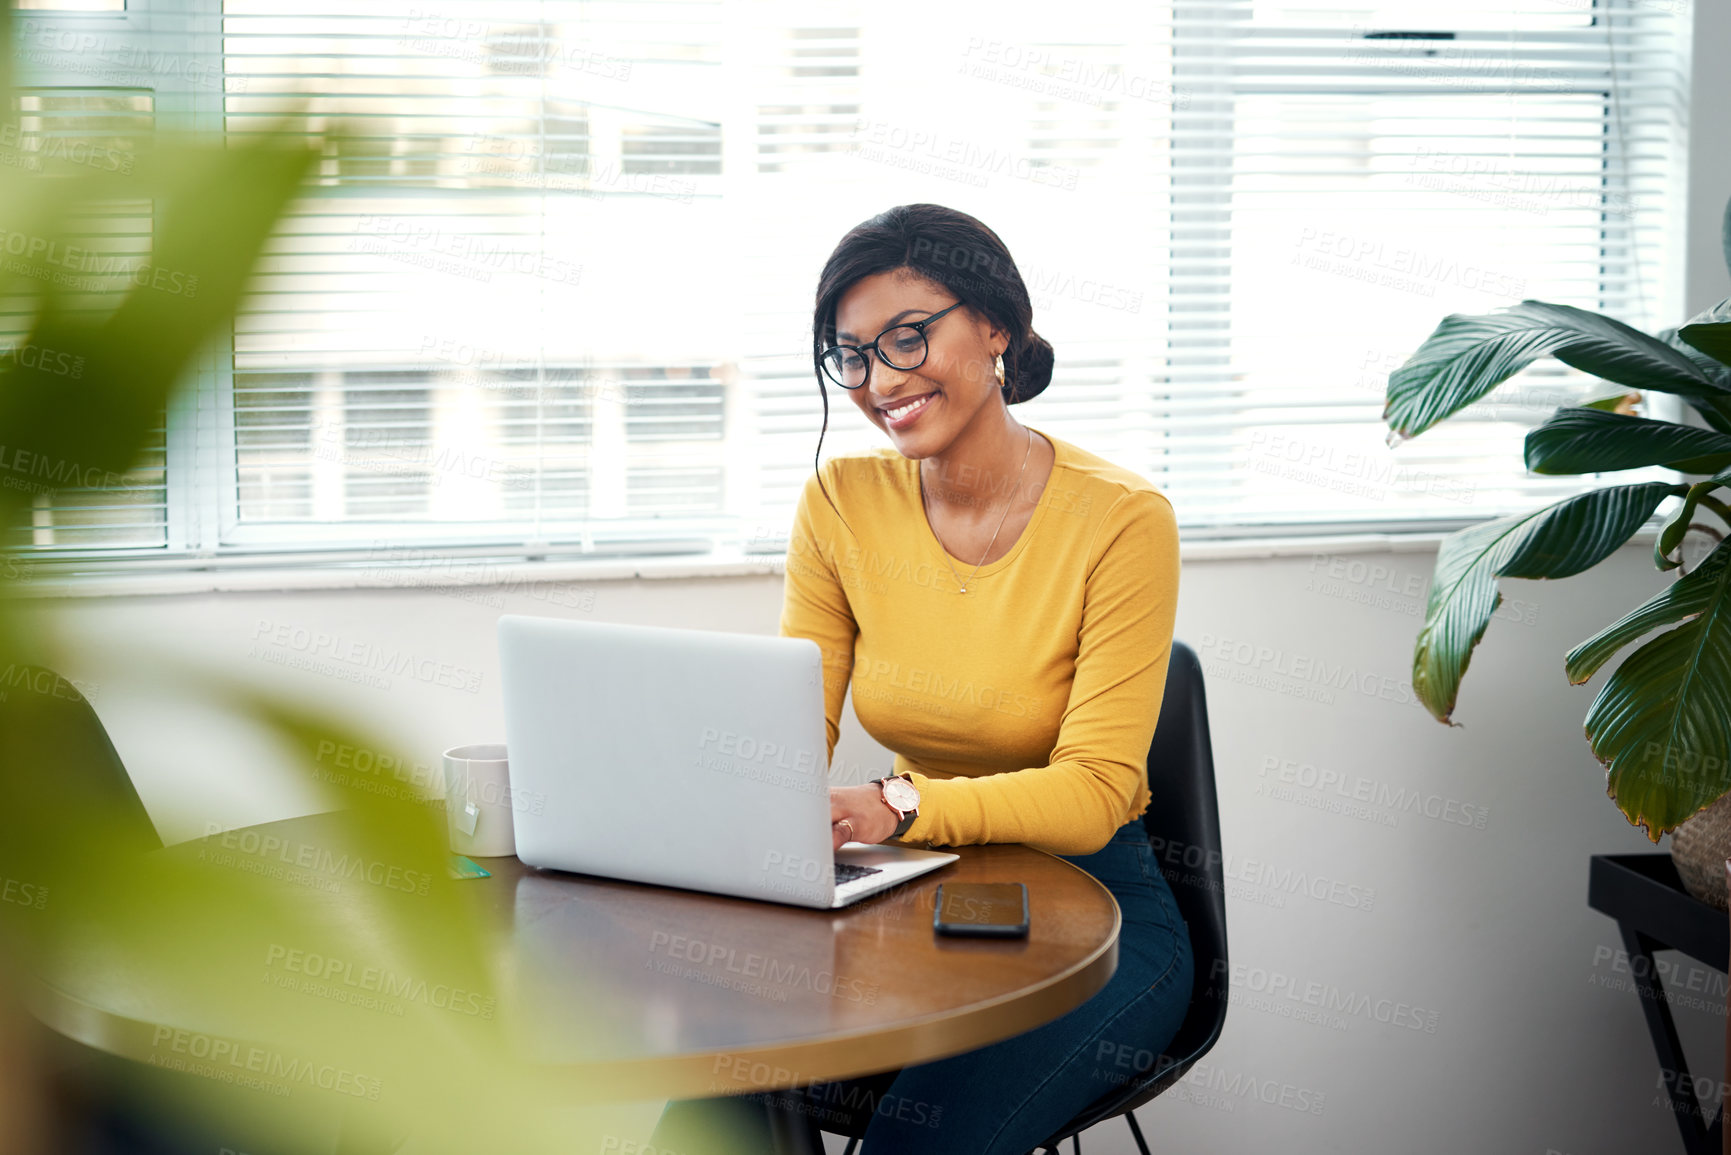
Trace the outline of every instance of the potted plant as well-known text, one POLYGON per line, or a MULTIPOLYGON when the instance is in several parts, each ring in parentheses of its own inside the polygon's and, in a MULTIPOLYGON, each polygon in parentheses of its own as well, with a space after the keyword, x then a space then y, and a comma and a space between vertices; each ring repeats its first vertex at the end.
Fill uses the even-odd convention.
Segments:
MULTIPOLYGON (((1449 723, 1471 654, 1499 603, 1498 578, 1553 579, 1578 574, 1608 557, 1645 525, 1666 497, 1683 499, 1663 524, 1655 549, 1655 566, 1678 575, 1666 588, 1566 653, 1565 670, 1571 683, 1582 684, 1631 645, 1588 709, 1584 727, 1593 752, 1607 768, 1607 795, 1655 842, 1674 829, 1673 856, 1691 894, 1726 907, 1725 859, 1731 852, 1731 543, 1731 510, 1717 491, 1731 487, 1731 298, 1684 325, 1650 335, 1602 314, 1531 299, 1489 315, 1448 315, 1388 381, 1384 417, 1395 438, 1413 437, 1467 406, 1534 361, 1548 355, 1622 388, 1611 396, 1559 409, 1525 438, 1525 465, 1536 474, 1604 474, 1660 466, 1689 476, 1689 481, 1634 481, 1590 490, 1529 513, 1496 519, 1449 535, 1439 549, 1423 626, 1416 640, 1411 681, 1418 697, 1438 720, 1449 723), (1700 425, 1652 419, 1635 411, 1649 390, 1677 396, 1700 418, 1700 425), (1707 556, 1688 567, 1680 555, 1684 537, 1693 528, 1715 545, 1707 556)), ((1731 268, 1731 210, 1728 204, 1723 238, 1731 268)))

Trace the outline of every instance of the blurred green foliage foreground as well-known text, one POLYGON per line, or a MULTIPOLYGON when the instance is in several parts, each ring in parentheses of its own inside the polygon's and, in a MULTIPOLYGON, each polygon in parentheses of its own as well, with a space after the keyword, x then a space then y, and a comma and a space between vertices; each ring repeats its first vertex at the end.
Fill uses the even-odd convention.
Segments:
MULTIPOLYGON (((360 863, 370 885, 313 886, 275 865, 283 850, 213 836, 193 853, 161 851, 130 789, 74 772, 45 732, 79 701, 70 684, 41 671, 79 669, 79 658, 13 596, 0 601, 0 790, 0 1155, 72 1149, 64 1108, 66 1053, 102 1074, 104 1091, 214 1151, 285 1152, 372 1148, 386 1152, 406 1136, 415 1152, 596 1150, 614 1129, 615 1105, 576 1105, 583 1091, 533 1065, 509 1039, 510 970, 497 928, 463 881, 449 878, 443 808, 423 797, 375 793, 319 780, 312 772, 321 742, 386 752, 388 745, 346 724, 162 654, 132 674, 247 719, 290 749, 335 815, 320 846, 295 848, 288 865, 312 876, 360 863), (386 1011, 367 994, 395 991, 386 1011)), ((177 383, 234 313, 259 252, 318 157, 306 143, 250 133, 245 142, 170 138, 158 132, 125 173, 14 157, 0 167, 0 295, 27 302, 30 335, 0 362, 0 531, 11 563, 42 493, 133 468, 177 383), (117 202, 150 205, 151 245, 141 264, 96 287, 64 274, 66 252, 93 217, 117 202), (56 372, 61 356, 83 359, 80 376, 56 372), (54 351, 55 358, 15 355, 24 348, 54 351)), ((17 119, 12 75, 0 76, 6 117, 17 119)), ((7 10, 0 71, 13 59, 7 10)))

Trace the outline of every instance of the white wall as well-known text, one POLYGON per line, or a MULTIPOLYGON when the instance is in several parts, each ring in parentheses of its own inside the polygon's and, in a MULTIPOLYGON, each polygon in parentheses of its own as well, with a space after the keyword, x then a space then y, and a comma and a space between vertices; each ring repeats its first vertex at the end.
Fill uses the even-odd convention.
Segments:
MULTIPOLYGON (((1273 975, 1301 994, 1316 983, 1373 1008, 1318 1024, 1287 1016, 1307 1004, 1277 995, 1233 1006, 1224 1041, 1195 1075, 1143 1114, 1160 1151, 1616 1153, 1677 1150, 1669 1114, 1655 1103, 1657 1071, 1634 995, 1603 950, 1618 943, 1613 924, 1585 906, 1588 855, 1652 849, 1604 797, 1604 779, 1580 731, 1593 689, 1567 686, 1560 654, 1660 585, 1645 548, 1628 548, 1592 573, 1562 583, 1506 582, 1512 603, 1490 630, 1466 678, 1455 728, 1444 728, 1408 700, 1406 673, 1434 554, 1382 552, 1185 563, 1177 635, 1204 651, 1229 869, 1247 879, 1272 871, 1272 886, 1235 882, 1228 902, 1231 946, 1247 1000, 1273 975), (1365 817, 1323 809, 1340 795, 1310 787, 1309 766, 1357 790, 1413 791, 1433 810, 1484 817, 1483 829, 1370 803, 1365 817), (1334 689, 1332 702, 1299 696, 1293 664, 1349 669, 1358 689, 1334 689), (1408 1005, 1424 1027, 1376 1021, 1381 1002, 1408 1005), (1321 1110, 1280 1106, 1281 1094, 1321 1110)), ((222 722, 164 702, 163 654, 320 700, 370 722, 432 765, 446 745, 497 739, 502 731, 493 625, 501 611, 761 633, 776 631, 782 581, 767 577, 581 582, 539 598, 482 588, 463 598, 422 590, 311 591, 75 600, 45 606, 88 648, 75 675, 98 683, 94 699, 167 838, 303 813, 314 805, 271 772, 273 752, 222 722), (256 636, 282 626, 415 652, 481 674, 475 694, 399 676, 388 689, 368 688, 253 657, 256 636)), ((890 762, 849 716, 837 757, 853 776, 886 769, 890 762)), ((1718 1077, 1722 1016, 1707 1011, 1687 1016, 1700 1072, 1718 1077)), ((1102 1128, 1089 1150, 1132 1151, 1122 1125, 1102 1128)))
POLYGON ((1684 270, 1684 317, 1692 316, 1713 306, 1731 293, 1721 242, 1722 221, 1727 201, 1731 196, 1731 153, 1719 145, 1724 136, 1722 125, 1726 107, 1731 101, 1731 75, 1724 66, 1724 51, 1731 42, 1731 5, 1701 2, 1694 4, 1690 101, 1691 139, 1703 141, 1703 147, 1691 147, 1688 157, 1687 216, 1684 270))

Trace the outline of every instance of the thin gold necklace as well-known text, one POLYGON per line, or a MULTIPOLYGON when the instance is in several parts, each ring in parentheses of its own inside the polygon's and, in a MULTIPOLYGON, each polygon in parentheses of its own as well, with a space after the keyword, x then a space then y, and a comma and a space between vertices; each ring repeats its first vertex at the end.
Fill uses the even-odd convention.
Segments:
MULTIPOLYGON (((1033 431, 1028 427, 1029 439, 1022 466, 999 524, 982 555, 980 563, 975 566, 968 580, 972 581, 984 563, 984 559, 989 553, 1007 518, 1008 513, 1014 504, 1015 497, 1019 490, 1021 478, 1024 474, 1033 444, 1033 431)), ((958 583, 958 591, 961 595, 966 593, 966 585, 956 571, 948 551, 937 532, 934 524, 931 525, 932 531, 945 555, 945 559, 958 583)), ((927 501, 923 485, 923 473, 920 474, 920 482, 922 505, 926 512, 930 524, 930 508, 927 501)))

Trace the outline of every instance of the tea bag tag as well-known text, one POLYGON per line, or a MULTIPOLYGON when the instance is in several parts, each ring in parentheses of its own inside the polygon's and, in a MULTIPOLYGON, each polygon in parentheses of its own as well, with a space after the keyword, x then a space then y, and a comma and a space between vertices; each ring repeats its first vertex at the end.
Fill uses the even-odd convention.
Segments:
POLYGON ((479 814, 479 807, 472 801, 465 801, 461 809, 455 817, 454 822, 455 827, 465 836, 472 836, 476 828, 479 814))

